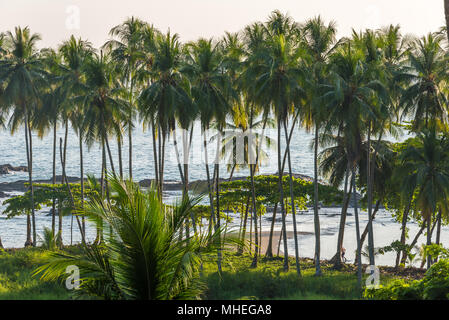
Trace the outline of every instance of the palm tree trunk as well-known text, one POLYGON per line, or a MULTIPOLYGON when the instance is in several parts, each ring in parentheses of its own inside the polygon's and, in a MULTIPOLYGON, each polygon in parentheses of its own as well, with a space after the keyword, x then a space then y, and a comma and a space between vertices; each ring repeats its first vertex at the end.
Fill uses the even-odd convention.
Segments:
MULTIPOLYGON (((290 145, 287 139, 288 134, 287 129, 287 125, 285 121, 284 122, 284 131, 286 139, 288 159, 289 176, 290 196, 292 212, 293 226, 294 231, 295 253, 296 270, 298 275, 301 275, 299 259, 299 248, 297 232, 296 214, 296 210, 294 200, 293 180, 292 173, 291 162, 290 145)), ((319 269, 319 259, 318 261, 318 271, 319 269)), ((294 126, 294 122, 292 125, 294 126)))
POLYGON ((117 134, 117 142, 118 154, 119 166, 119 170, 120 178, 123 179, 123 168, 122 151, 122 147, 121 136, 120 138, 117 134))
MULTIPOLYGON (((55 119, 53 130, 53 153, 52 178, 52 184, 55 185, 56 183, 56 144, 57 136, 56 132, 57 126, 57 122, 55 119)), ((52 234, 53 238, 55 237, 55 233, 56 207, 56 200, 54 197, 52 200, 52 234)))
POLYGON ((155 173, 155 180, 157 188, 159 186, 158 167, 158 160, 157 149, 156 134, 156 130, 153 117, 151 117, 152 136, 153 148, 154 165, 155 173))
MULTIPOLYGON (((427 241, 426 245, 428 246, 432 244, 432 239, 431 222, 431 215, 429 215, 427 225, 427 241)), ((432 264, 432 260, 430 255, 428 255, 427 258, 427 269, 431 269, 430 268, 432 264)))
POLYGON ((319 127, 317 123, 315 126, 315 135, 314 158, 314 216, 315 238, 315 269, 316 267, 315 275, 319 276, 321 275, 320 260, 320 225, 318 203, 319 199, 318 190, 318 156, 319 134, 319 127))
POLYGON ((204 150, 205 160, 206 172, 208 188, 209 193, 210 205, 211 214, 209 224, 209 230, 211 230, 212 226, 212 222, 215 226, 216 221, 215 220, 215 213, 213 199, 213 192, 211 183, 209 165, 208 160, 207 143, 206 132, 204 132, 203 135, 203 140, 204 150))
POLYGON ((345 227, 346 223, 347 211, 349 205, 351 192, 352 192, 352 178, 351 180, 349 190, 348 189, 348 184, 350 168, 348 163, 347 169, 345 174, 344 191, 344 195, 341 213, 340 215, 339 230, 337 241, 337 251, 335 255, 331 260, 334 260, 334 269, 340 269, 342 265, 342 252, 344 236, 345 227))
POLYGON ((252 204, 255 228, 255 251, 251 266, 252 268, 256 268, 257 267, 258 257, 258 250, 259 246, 258 233, 257 220, 257 216, 256 197, 255 192, 254 175, 255 165, 251 164, 250 165, 250 170, 251 188, 252 204))
POLYGON ((106 145, 107 151, 109 158, 109 160, 112 172, 114 175, 116 174, 115 169, 114 162, 113 164, 113 159, 109 144, 108 140, 108 136, 106 135, 105 139, 105 143, 106 145))
MULTIPOLYGON (((416 244, 419 238, 426 228, 426 220, 423 225, 417 233, 414 238, 410 245, 410 248, 413 248, 416 244)), ((400 264, 405 265, 407 257, 407 256, 404 251, 401 258, 401 260, 400 264)))
MULTIPOLYGON (((367 182, 368 204, 368 246, 370 266, 375 266, 374 245, 373 229, 372 222, 372 190, 371 167, 371 122, 369 122, 368 127, 367 144, 368 142, 367 151, 367 182)), ((371 272, 374 272, 374 268, 371 268, 371 272)))
POLYGON ((449 41, 449 0, 444 0, 445 17, 446 25, 446 30, 448 39, 449 41))
MULTIPOLYGON (((246 234, 247 222, 249 207, 250 196, 247 197, 247 198, 245 210, 244 219, 241 235, 240 240, 241 238, 242 242, 244 241, 246 234)), ((238 254, 242 254, 243 252, 243 246, 241 245, 238 246, 237 252, 238 254)))
MULTIPOLYGON (((81 178, 80 182, 81 190, 81 209, 84 209, 84 176, 83 157, 83 137, 81 129, 79 131, 79 139, 80 159, 80 174, 81 178)), ((84 235, 85 235, 86 231, 85 226, 85 218, 83 214, 82 219, 82 227, 84 235)))
MULTIPOLYGON (((403 212, 401 228, 401 235, 400 240, 401 244, 405 245, 406 241, 406 228, 408 217, 409 212, 411 204, 411 198, 410 200, 405 208, 404 212, 403 212)), ((396 259, 395 268, 398 268, 401 254, 401 252, 404 257, 407 254, 402 250, 397 253, 396 259)))
MULTIPOLYGON (((181 164, 181 160, 180 159, 178 145, 176 132, 176 128, 174 128, 173 131, 173 141, 174 145, 177 164, 180 175, 181 180, 184 187, 183 189, 185 190, 185 180, 181 164)), ((183 195, 184 197, 184 193, 183 191, 183 195)))
POLYGON ((266 253, 265 252, 266 257, 272 258, 273 257, 273 253, 272 246, 273 240, 274 228, 277 210, 278 204, 277 202, 274 207, 273 212, 271 224, 269 238, 266 253))
POLYGON ((284 247, 284 262, 283 269, 286 273, 289 269, 288 252, 287 242, 286 221, 286 214, 284 205, 283 184, 283 171, 281 165, 281 124, 279 119, 278 121, 278 177, 278 185, 280 197, 279 201, 280 201, 281 205, 282 223, 282 227, 284 231, 283 235, 284 247))
POLYGON ((132 144, 132 121, 131 118, 128 124, 128 131, 129 149, 129 178, 131 181, 133 177, 132 174, 132 164, 133 166, 132 157, 132 149, 133 151, 132 144))
MULTIPOLYGON (((29 181, 29 185, 31 196, 31 210, 33 214, 34 212, 34 192, 32 182, 32 171, 31 166, 30 147, 29 138, 30 136, 28 132, 29 131, 28 118, 27 114, 25 114, 25 132, 26 148, 26 152, 28 169, 29 181)), ((34 246, 33 241, 31 238, 31 223, 29 213, 27 216, 27 239, 25 243, 25 247, 30 246, 34 246)))
MULTIPOLYGON (((363 249, 363 245, 365 240, 367 236, 369 231, 368 228, 369 225, 367 224, 361 236, 361 246, 363 249)), ((378 211, 380 206, 381 200, 377 200, 376 203, 374 210, 371 216, 372 218, 373 219, 374 219, 378 211)))
POLYGON ((356 190, 355 173, 355 163, 352 167, 352 177, 354 204, 354 211, 356 230, 356 234, 357 252, 356 254, 357 268, 358 290, 361 295, 362 283, 362 269, 361 252, 360 231, 359 226, 358 205, 356 190))

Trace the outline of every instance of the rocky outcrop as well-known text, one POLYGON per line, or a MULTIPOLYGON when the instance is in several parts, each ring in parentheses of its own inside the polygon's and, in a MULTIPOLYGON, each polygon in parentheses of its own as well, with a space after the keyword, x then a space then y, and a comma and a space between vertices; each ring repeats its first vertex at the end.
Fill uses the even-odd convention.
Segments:
POLYGON ((9 164, 2 164, 4 165, 0 165, 0 175, 9 174, 15 172, 28 172, 28 168, 25 166, 19 166, 15 167, 9 164))

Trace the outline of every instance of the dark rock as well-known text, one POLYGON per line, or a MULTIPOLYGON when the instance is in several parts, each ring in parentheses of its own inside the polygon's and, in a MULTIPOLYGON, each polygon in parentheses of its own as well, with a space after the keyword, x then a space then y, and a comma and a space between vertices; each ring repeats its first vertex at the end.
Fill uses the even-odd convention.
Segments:
POLYGON ((9 164, 2 164, 4 165, 0 165, 0 173, 1 175, 5 174, 9 174, 13 172, 28 172, 28 168, 25 166, 19 166, 15 167, 9 164))
POLYGON ((10 195, 4 192, 0 191, 0 198, 9 198, 10 196, 10 195))

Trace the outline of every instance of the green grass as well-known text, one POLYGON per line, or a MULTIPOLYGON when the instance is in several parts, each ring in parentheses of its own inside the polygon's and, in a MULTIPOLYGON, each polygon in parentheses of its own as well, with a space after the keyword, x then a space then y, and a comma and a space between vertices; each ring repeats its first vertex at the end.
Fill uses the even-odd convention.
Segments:
POLYGON ((71 294, 61 283, 40 281, 38 277, 33 277, 32 274, 35 268, 43 263, 48 256, 48 252, 42 250, 38 248, 28 248, 12 251, 0 251, 0 300, 52 300, 71 299, 71 294))
MULTIPOLYGON (((262 300, 269 299, 316 300, 350 300, 359 298, 355 268, 348 267, 345 271, 339 271, 333 270, 331 264, 322 263, 322 276, 316 277, 314 263, 309 259, 301 259, 302 277, 297 276, 294 257, 290 259, 290 272, 283 272, 283 258, 277 258, 269 260, 262 258, 257 268, 250 268, 252 258, 246 255, 227 254, 224 258, 222 277, 217 274, 217 267, 214 260, 205 264, 203 277, 208 286, 204 294, 203 299, 258 299, 262 300)), ((396 278, 386 275, 381 278, 381 284, 387 284, 396 278)), ((366 275, 362 277, 365 282, 366 275)))
MULTIPOLYGON (((326 263, 322 264, 323 275, 319 277, 314 276, 314 266, 312 261, 307 259, 301 259, 302 277, 297 277, 294 258, 290 259, 290 272, 282 272, 283 260, 279 258, 269 260, 261 258, 257 268, 250 268, 251 262, 251 257, 247 255, 238 255, 234 253, 226 253, 223 258, 223 271, 221 278, 217 272, 216 256, 212 256, 204 262, 204 268, 201 276, 205 283, 206 289, 202 297, 204 299, 223 299, 227 300, 242 299, 281 299, 302 300, 357 299, 358 295, 356 287, 357 282, 355 269, 349 267, 344 271, 335 271, 326 263)), ((29 248, 0 252, 0 300, 28 299, 43 300, 73 299, 73 294, 60 282, 44 282, 37 277, 31 276, 34 270, 45 262, 50 252, 37 248, 29 248)), ((390 276, 382 276, 381 284, 385 285, 395 278, 390 276)), ((80 250, 75 247, 64 250, 72 252, 80 250)))

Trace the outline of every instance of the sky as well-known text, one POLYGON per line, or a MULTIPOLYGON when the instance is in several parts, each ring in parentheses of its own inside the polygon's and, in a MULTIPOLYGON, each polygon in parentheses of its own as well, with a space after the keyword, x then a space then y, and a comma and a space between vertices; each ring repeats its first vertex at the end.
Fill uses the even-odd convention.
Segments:
POLYGON ((39 33, 43 39, 38 43, 38 47, 55 47, 71 35, 79 36, 92 42, 96 47, 100 46, 109 38, 108 31, 128 17, 135 16, 153 24, 160 30, 164 32, 168 30, 178 33, 183 41, 189 41, 204 37, 221 37, 225 31, 234 32, 241 30, 245 25, 257 21, 265 21, 271 12, 276 9, 289 14, 299 23, 320 14, 327 21, 333 20, 338 24, 338 37, 350 35, 352 28, 359 30, 369 28, 373 29, 392 24, 400 24, 403 33, 409 33, 420 36, 432 31, 437 31, 444 23, 444 9, 443 0, 266 0, 92 0, 0 0, 0 32, 14 29, 15 26, 29 26, 32 32, 39 33))

